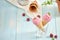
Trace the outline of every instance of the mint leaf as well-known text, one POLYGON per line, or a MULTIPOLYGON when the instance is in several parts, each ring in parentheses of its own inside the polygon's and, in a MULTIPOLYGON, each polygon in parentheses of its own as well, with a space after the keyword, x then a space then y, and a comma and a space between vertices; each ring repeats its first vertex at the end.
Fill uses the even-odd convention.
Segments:
POLYGON ((50 4, 48 5, 52 4, 52 0, 48 1, 43 2, 42 6, 43 5, 45 5, 50 4))
POLYGON ((47 0, 47 4, 50 4, 49 0, 48 2, 47 0))
POLYGON ((54 40, 54 38, 51 39, 54 40))

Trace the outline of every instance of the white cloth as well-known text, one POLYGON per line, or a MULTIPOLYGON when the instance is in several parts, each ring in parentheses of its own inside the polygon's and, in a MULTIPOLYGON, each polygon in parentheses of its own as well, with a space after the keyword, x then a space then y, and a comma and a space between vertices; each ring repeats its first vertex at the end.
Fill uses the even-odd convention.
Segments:
POLYGON ((17 0, 7 0, 7 1, 16 6, 19 8, 21 8, 25 10, 27 15, 31 18, 33 18, 37 16, 37 15, 41 15, 42 17, 42 6, 41 8, 40 3, 41 2, 37 1, 38 3, 39 9, 38 7, 38 11, 35 15, 35 13, 31 13, 29 10, 29 8, 30 4, 35 0, 30 0, 29 4, 25 6, 22 6, 18 4, 17 0))

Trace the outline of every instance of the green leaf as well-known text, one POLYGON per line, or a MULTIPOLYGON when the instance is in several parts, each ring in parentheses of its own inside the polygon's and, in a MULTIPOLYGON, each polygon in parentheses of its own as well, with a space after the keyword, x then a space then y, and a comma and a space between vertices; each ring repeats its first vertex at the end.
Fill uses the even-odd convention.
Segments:
POLYGON ((42 3, 44 4, 41 5, 45 5, 50 4, 48 5, 52 4, 52 0, 48 1, 48 0, 42 3))
POLYGON ((51 39, 54 40, 54 38, 51 39))
POLYGON ((49 0, 48 2, 47 0, 47 4, 50 4, 49 0))

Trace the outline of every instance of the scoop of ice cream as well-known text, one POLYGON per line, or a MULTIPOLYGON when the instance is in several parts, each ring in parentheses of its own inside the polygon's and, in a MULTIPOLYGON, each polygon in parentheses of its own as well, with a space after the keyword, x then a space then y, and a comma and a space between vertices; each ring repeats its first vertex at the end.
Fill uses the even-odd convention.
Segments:
POLYGON ((51 19, 51 15, 48 13, 43 16, 43 20, 46 20, 44 21, 49 22, 51 19))
POLYGON ((32 20, 35 25, 38 25, 40 22, 40 18, 36 17, 37 18, 33 18, 33 20, 32 20))

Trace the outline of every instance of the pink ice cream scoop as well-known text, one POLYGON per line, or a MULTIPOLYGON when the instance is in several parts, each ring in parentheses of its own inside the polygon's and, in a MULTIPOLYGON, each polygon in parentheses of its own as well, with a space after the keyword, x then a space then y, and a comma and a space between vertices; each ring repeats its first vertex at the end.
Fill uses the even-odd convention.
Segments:
POLYGON ((47 13, 48 14, 46 14, 41 18, 44 20, 48 22, 51 20, 51 15, 47 13))
POLYGON ((38 25, 40 22, 40 18, 36 17, 37 18, 33 18, 33 20, 32 20, 35 25, 38 25))

